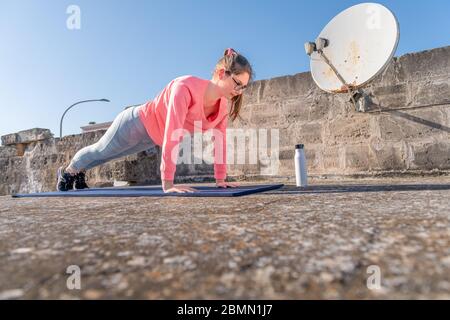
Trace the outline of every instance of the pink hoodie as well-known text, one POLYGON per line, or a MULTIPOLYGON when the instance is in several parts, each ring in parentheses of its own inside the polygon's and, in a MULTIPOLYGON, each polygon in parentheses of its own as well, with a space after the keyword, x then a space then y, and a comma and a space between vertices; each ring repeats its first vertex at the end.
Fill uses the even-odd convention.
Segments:
POLYGON ((228 116, 228 112, 227 107, 228 101, 224 96, 220 100, 220 107, 218 111, 206 118, 204 111, 203 99, 207 86, 211 81, 188 75, 177 78, 171 81, 153 101, 148 101, 139 111, 140 118, 152 140, 158 145, 162 146, 161 171, 161 180, 173 180, 175 175, 177 158, 171 160, 171 155, 173 154, 178 156, 179 146, 182 137, 175 139, 171 139, 172 133, 176 130, 184 129, 188 131, 192 134, 194 130, 199 131, 199 122, 201 121, 202 132, 212 129, 218 128, 213 131, 214 141, 214 175, 216 179, 226 179, 226 131, 228 116), (216 139, 216 135, 220 138, 219 131, 222 139, 216 139), (194 128, 194 121, 198 123, 194 128))

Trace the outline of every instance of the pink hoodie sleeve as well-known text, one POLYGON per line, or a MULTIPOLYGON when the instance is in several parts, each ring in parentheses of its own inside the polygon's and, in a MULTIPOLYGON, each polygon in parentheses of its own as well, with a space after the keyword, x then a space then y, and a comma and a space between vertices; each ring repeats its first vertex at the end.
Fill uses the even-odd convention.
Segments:
POLYGON ((162 149, 161 165, 160 166, 162 180, 173 180, 175 174, 178 155, 179 143, 183 137, 183 128, 191 99, 190 91, 183 84, 176 84, 172 87, 167 108, 167 112, 162 149), (174 139, 172 139, 172 134, 174 134, 174 139), (174 154, 174 159, 170 156, 174 154))
POLYGON ((216 180, 225 180, 227 173, 227 166, 226 162, 227 156, 227 145, 226 132, 228 120, 228 115, 226 115, 222 121, 217 125, 216 130, 212 131, 217 134, 213 134, 214 138, 214 176, 216 180), (220 131, 220 135, 218 134, 220 131))

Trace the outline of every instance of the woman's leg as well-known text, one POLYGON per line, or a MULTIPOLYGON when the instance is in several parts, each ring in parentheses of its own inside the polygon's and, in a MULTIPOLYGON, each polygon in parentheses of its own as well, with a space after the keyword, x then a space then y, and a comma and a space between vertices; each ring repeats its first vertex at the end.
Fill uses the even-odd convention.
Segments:
POLYGON ((86 169, 90 169, 99 165, 110 161, 116 159, 130 155, 140 152, 145 151, 150 149, 154 146, 153 142, 142 141, 142 142, 133 147, 113 156, 109 158, 96 160, 90 164, 88 168, 86 169))
POLYGON ((94 167, 115 159, 149 149, 155 145, 149 136, 139 118, 138 107, 135 107, 124 110, 116 117, 111 125, 99 141, 78 151, 73 158, 70 164, 66 169, 67 172, 74 174, 81 171, 85 171, 94 167))

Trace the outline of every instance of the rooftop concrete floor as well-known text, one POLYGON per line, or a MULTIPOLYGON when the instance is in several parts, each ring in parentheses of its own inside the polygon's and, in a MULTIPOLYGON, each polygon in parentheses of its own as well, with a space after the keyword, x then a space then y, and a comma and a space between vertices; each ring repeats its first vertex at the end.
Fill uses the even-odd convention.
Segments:
POLYGON ((0 299, 88 299, 111 298, 174 299, 382 299, 414 298, 450 299, 450 177, 345 181, 311 180, 310 187, 300 190, 289 184, 282 189, 237 198, 182 198, 178 197, 144 198, 40 198, 14 199, 8 196, 0 197, 0 299), (81 290, 69 290, 65 284, 69 276, 66 272, 69 265, 78 265, 81 270, 81 290), (367 283, 372 265, 378 266, 381 273, 381 289, 369 289, 367 283))

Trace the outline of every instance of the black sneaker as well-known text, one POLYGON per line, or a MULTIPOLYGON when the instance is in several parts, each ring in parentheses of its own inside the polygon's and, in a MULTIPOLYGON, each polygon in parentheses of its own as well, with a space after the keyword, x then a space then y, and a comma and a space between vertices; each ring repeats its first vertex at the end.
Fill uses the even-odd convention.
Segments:
POLYGON ((68 191, 73 189, 74 177, 68 173, 64 171, 64 167, 59 167, 57 173, 57 182, 56 189, 59 191, 68 191))
POLYGON ((74 188, 77 190, 83 189, 87 189, 89 188, 85 181, 85 173, 83 172, 78 172, 74 177, 74 188))

